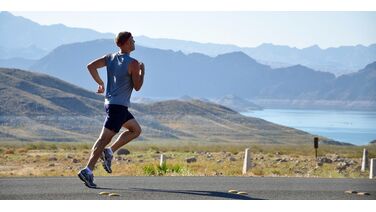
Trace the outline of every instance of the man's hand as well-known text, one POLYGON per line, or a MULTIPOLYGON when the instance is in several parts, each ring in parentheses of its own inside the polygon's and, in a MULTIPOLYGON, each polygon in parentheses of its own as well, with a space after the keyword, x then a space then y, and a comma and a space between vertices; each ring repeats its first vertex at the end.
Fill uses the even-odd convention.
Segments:
POLYGON ((143 84, 144 74, 145 68, 143 63, 136 61, 138 60, 133 60, 128 66, 128 70, 130 75, 131 75, 133 83, 133 88, 137 91, 139 91, 141 88, 143 84))
POLYGON ((140 73, 139 71, 140 76, 144 76, 145 72, 145 67, 143 63, 141 62, 139 62, 140 68, 140 73))
POLYGON ((104 93, 105 89, 105 88, 104 84, 100 84, 99 86, 98 84, 98 88, 97 93, 99 94, 104 93))

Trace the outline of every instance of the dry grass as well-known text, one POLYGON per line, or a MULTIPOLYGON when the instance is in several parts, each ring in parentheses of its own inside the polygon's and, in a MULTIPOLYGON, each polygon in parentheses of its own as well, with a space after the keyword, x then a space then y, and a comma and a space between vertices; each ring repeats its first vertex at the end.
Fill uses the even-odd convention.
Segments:
MULTIPOLYGON (((321 145, 319 149, 319 156, 329 156, 334 154, 347 160, 351 160, 355 163, 340 172, 337 168, 338 162, 328 163, 318 166, 314 157, 314 150, 312 146, 282 145, 262 145, 238 143, 224 143, 220 144, 204 143, 189 141, 158 141, 154 143, 138 141, 124 147, 131 151, 131 155, 115 155, 113 163, 113 176, 141 176, 156 175, 179 176, 241 176, 245 148, 250 148, 252 153, 252 167, 246 175, 251 176, 287 176, 310 177, 335 177, 368 178, 368 172, 360 173, 360 166, 363 147, 349 147, 321 145), (162 153, 167 157, 166 167, 159 167, 159 158, 162 153), (187 157, 195 157, 198 162, 190 163, 186 162, 187 157), (281 163, 280 159, 287 159, 281 163)), ((27 143, 0 143, 0 176, 75 176, 78 170, 85 165, 89 155, 92 143, 47 143, 43 142, 27 143)), ((108 176, 99 163, 94 172, 96 176, 108 176)), ((376 158, 376 146, 367 146, 370 158, 376 158)))

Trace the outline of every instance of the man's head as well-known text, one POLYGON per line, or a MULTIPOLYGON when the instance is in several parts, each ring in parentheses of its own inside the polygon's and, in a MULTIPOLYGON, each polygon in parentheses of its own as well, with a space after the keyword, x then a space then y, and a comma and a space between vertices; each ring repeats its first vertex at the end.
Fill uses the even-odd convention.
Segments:
POLYGON ((129 51, 130 52, 134 50, 135 48, 135 42, 131 33, 126 31, 122 31, 124 32, 119 32, 115 39, 115 42, 119 48, 125 51, 129 51))

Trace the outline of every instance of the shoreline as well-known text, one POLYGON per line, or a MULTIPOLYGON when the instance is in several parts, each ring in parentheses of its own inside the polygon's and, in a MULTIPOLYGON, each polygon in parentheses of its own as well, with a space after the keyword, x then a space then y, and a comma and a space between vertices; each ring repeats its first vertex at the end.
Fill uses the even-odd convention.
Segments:
POLYGON ((253 117, 260 118, 272 123, 281 125, 304 131, 311 134, 328 138, 340 142, 348 143, 359 146, 367 145, 372 141, 376 139, 376 118, 376 111, 365 111, 343 110, 322 110, 300 109, 270 109, 268 108, 261 111, 252 111, 239 113, 248 117, 253 117))

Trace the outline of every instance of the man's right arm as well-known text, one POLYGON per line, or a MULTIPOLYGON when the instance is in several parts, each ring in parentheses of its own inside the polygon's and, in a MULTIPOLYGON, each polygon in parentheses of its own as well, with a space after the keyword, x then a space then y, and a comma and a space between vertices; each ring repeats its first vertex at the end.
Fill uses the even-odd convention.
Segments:
POLYGON ((97 69, 101 68, 105 66, 106 66, 106 61, 105 56, 101 58, 99 58, 91 62, 87 65, 87 68, 89 71, 94 80, 98 83, 98 89, 97 93, 104 93, 104 83, 100 77, 97 69))

